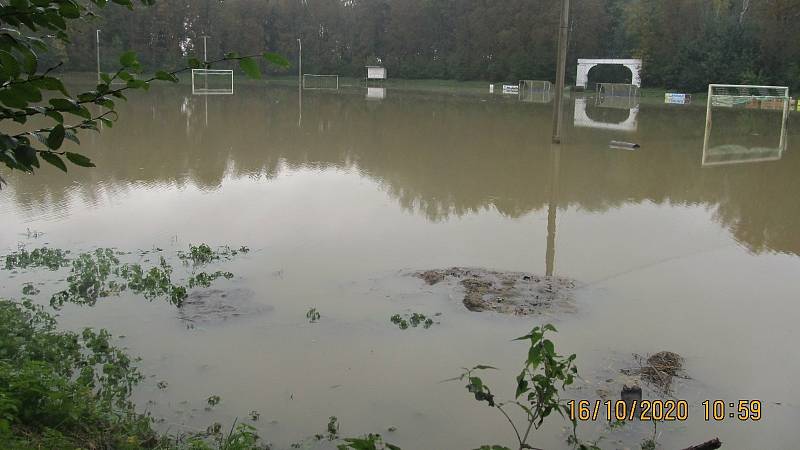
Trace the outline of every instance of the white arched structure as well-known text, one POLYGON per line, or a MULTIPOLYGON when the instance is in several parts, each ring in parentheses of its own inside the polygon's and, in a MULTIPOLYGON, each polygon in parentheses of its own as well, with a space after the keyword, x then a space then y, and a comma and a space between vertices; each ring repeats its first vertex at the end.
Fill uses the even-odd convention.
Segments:
POLYGON ((587 112, 587 98, 575 98, 574 121, 574 126, 618 131, 632 132, 638 130, 638 120, 639 108, 638 104, 630 109, 628 118, 623 123, 609 123, 596 121, 590 118, 587 112))
POLYGON ((588 76, 591 69, 598 65, 623 65, 631 71, 632 75, 632 84, 641 88, 641 78, 642 60, 638 59, 578 59, 576 82, 576 87, 586 88, 588 83, 588 76))

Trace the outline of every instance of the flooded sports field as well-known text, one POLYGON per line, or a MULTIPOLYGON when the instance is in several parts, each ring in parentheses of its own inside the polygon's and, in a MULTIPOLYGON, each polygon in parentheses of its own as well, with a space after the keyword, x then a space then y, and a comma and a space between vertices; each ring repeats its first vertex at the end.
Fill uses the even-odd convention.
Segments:
MULTIPOLYGON (((171 264, 174 283, 202 270, 181 256, 203 243, 219 253, 202 264, 214 281, 193 283, 179 307, 163 295, 144 295, 131 289, 102 297, 93 305, 65 302, 58 311, 60 325, 69 329, 106 328, 139 362, 146 379, 135 390, 138 409, 151 413, 165 432, 200 431, 216 421, 228 429, 234 421, 252 424, 275 448, 332 448, 336 444, 315 438, 335 415, 342 436, 376 432, 403 449, 460 450, 487 444, 517 445, 514 432, 503 416, 465 390, 463 381, 442 382, 480 363, 498 368, 480 374, 497 398, 512 399, 529 345, 513 340, 548 322, 559 330, 550 336, 560 354, 575 354, 580 377, 567 391, 568 398, 592 402, 619 398, 624 386, 640 385, 646 398, 687 401, 689 418, 659 423, 654 433, 663 449, 680 449, 718 437, 731 449, 796 449, 800 404, 797 320, 800 315, 800 138, 794 114, 782 129, 782 111, 716 108, 708 130, 704 99, 689 105, 665 105, 662 98, 600 98, 589 92, 567 98, 563 145, 551 145, 552 102, 547 98, 346 87, 315 91, 271 85, 236 86, 235 95, 193 96, 186 85, 155 87, 120 106, 121 121, 101 134, 81 133, 81 150, 98 166, 92 169, 43 167, 37 176, 9 172, 0 195, 0 255, 45 247, 66 250, 72 255, 112 247, 121 262, 149 267, 171 264), (661 352, 679 354, 680 366, 667 380, 647 378, 648 358, 661 352), (734 418, 740 400, 760 401, 759 420, 734 418), (705 401, 722 400, 726 409, 720 417, 707 419, 705 401)), ((44 306, 69 283, 70 268, 0 270, 0 298, 30 297, 44 306)), ((654 434, 653 424, 635 421, 611 431, 603 416, 579 424, 578 433, 606 448, 634 448, 654 434)), ((532 436, 536 448, 567 449, 571 425, 554 415, 532 436)))

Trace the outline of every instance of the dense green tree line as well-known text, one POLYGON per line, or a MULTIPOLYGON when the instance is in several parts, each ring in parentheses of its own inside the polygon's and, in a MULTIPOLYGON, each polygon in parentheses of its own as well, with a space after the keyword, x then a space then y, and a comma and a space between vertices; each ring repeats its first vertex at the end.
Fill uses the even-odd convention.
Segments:
MULTIPOLYGON (((208 57, 218 57, 229 51, 244 53, 267 48, 297 60, 298 37, 303 39, 304 72, 363 76, 365 64, 384 64, 394 78, 433 78, 471 80, 551 79, 554 73, 556 28, 558 19, 558 4, 552 0, 164 0, 131 14, 118 7, 104 9, 96 22, 90 23, 55 55, 66 60, 71 70, 95 70, 95 29, 101 28, 101 59, 112 65, 124 49, 135 49, 145 67, 162 67, 177 64, 190 54, 203 55, 202 35, 208 35, 208 57)), ((641 57, 645 60, 644 85, 699 91, 712 82, 788 84, 800 88, 800 0, 573 0, 568 76, 574 77, 574 66, 578 57, 641 57)), ((595 68, 591 74, 595 81, 627 74, 595 68)))

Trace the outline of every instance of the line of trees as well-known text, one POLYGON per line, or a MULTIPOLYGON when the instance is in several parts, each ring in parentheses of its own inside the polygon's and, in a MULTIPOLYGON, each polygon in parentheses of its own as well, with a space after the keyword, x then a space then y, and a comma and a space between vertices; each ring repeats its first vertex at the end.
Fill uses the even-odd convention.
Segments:
MULTIPOLYGON (((68 69, 90 71, 96 67, 94 29, 101 28, 101 59, 111 64, 124 49, 136 50, 145 67, 160 68, 181 62, 188 54, 203 55, 203 35, 208 35, 208 57, 218 57, 229 51, 244 53, 268 48, 296 61, 298 37, 303 40, 304 72, 362 77, 365 65, 380 64, 387 67, 391 77, 484 80, 550 79, 554 76, 558 2, 549 0, 162 0, 133 14, 118 7, 105 8, 96 22, 86 24, 70 43, 60 48, 54 57, 66 60, 68 69)), ((701 92, 711 82, 788 84, 800 88, 800 0, 573 0, 568 76, 574 77, 574 65, 578 57, 639 57, 645 60, 644 85, 701 92)), ((630 74, 620 70, 596 68, 592 73, 593 81, 616 81, 630 74)))

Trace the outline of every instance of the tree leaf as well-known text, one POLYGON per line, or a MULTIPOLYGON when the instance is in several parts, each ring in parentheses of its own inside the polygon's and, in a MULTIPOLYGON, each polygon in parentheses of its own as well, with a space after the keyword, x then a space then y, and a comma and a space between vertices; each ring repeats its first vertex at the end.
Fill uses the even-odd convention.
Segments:
POLYGON ((189 58, 187 62, 187 65, 191 68, 195 69, 202 68, 203 64, 199 59, 195 58, 189 58))
POLYGON ((257 62, 251 58, 244 58, 239 61, 240 68, 245 72, 245 74, 249 77, 253 79, 260 79, 261 77, 260 69, 257 62))
POLYGON ((132 79, 127 81, 127 87, 134 89, 141 89, 148 90, 150 86, 146 81, 138 79, 132 79))
POLYGON ((41 158, 50 164, 60 169, 65 172, 68 171, 66 166, 62 159, 58 155, 54 153, 48 152, 41 152, 40 154, 41 158))
POLYGON ((75 153, 68 152, 67 151, 65 155, 69 161, 76 165, 83 167, 96 167, 89 158, 83 155, 75 153))
POLYGON ((127 51, 120 56, 119 60, 120 64, 124 67, 134 67, 137 63, 137 56, 135 52, 131 51, 127 51))
POLYGON ((61 146, 65 137, 65 129, 62 124, 58 124, 51 130, 48 136, 46 143, 47 147, 53 150, 58 150, 61 146))
POLYGON ((289 67, 290 65, 289 61, 281 55, 275 53, 269 52, 263 53, 263 58, 268 62, 275 65, 280 67, 285 68, 289 67))
POLYGON ((165 71, 157 71, 155 74, 155 78, 162 81, 169 81, 175 83, 179 82, 178 78, 174 75, 165 71))

